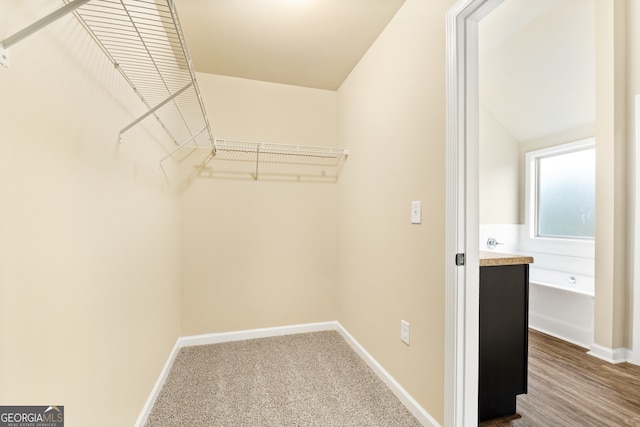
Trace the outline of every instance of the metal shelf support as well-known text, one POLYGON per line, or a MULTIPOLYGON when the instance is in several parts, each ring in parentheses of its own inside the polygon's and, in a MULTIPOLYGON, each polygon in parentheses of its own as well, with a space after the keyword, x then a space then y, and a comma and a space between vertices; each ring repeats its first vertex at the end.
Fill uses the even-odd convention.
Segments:
POLYGON ((119 141, 121 141, 122 134, 131 128, 162 107, 181 94, 192 86, 194 82, 190 82, 179 90, 157 105, 122 129, 119 133, 119 141))

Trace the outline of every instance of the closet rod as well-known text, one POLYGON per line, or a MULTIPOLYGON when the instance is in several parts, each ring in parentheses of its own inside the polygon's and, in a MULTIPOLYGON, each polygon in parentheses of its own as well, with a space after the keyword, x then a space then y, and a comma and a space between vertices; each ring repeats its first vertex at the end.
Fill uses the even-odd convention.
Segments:
POLYGON ((14 34, 0 41, 0 64, 8 68, 8 48, 51 23, 73 11, 91 0, 76 0, 65 5, 14 34))
POLYGON ((41 29, 65 15, 72 12, 77 8, 91 0, 76 0, 70 3, 69 3, 57 10, 42 18, 34 23, 12 35, 0 41, 0 46, 6 49, 25 38, 41 29))
POLYGON ((236 141, 231 140, 215 139, 215 148, 220 151, 243 153, 268 154, 287 155, 303 157, 332 158, 345 157, 349 155, 349 150, 344 148, 321 147, 300 145, 276 144, 271 143, 236 141))

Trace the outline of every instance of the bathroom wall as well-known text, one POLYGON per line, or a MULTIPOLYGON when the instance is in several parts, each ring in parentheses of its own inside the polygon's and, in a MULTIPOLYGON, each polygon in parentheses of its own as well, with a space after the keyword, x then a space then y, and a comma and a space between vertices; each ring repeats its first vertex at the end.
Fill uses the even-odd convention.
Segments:
MULTIPOLYGON (((179 335, 179 207, 176 195, 158 166, 166 137, 152 119, 129 131, 120 146, 117 141, 118 131, 146 109, 74 17, 67 16, 10 47, 10 68, 0 68, 0 320, 0 405, 64 405, 67 426, 94 426, 133 425, 179 335)), ((10 35, 61 6, 61 2, 35 1, 23 2, 3 1, 0 7, 0 39, 10 35)))
POLYGON ((526 0, 511 0, 500 5, 479 24, 479 92, 481 109, 479 119, 480 141, 480 224, 523 224, 525 220, 524 197, 524 155, 528 151, 591 137, 595 135, 595 109, 594 44, 589 42, 594 33, 593 12, 593 1, 575 0, 530 2, 526 0))
POLYGON ((559 241, 531 239, 529 227, 525 223, 526 204, 525 157, 527 152, 593 137, 596 129, 595 108, 594 45, 589 43, 589 35, 593 36, 593 5, 588 2, 573 1, 533 3, 515 0, 498 7, 480 26, 480 102, 485 106, 480 113, 480 250, 491 250, 486 246, 487 238, 494 237, 501 243, 494 251, 526 253, 533 256, 535 261, 531 268, 530 311, 530 326, 588 348, 593 342, 593 280, 594 274, 593 245, 586 242, 570 248, 559 245, 559 241), (517 184, 511 188, 488 183, 500 181, 510 162, 512 166, 511 180, 517 184), (578 277, 578 282, 572 288, 569 277, 578 277), (544 73, 543 69, 554 69, 553 73, 544 73))
POLYGON ((491 112, 481 106, 479 120, 479 218, 480 224, 519 224, 519 195, 523 187, 521 169, 524 164, 519 157, 519 147, 518 142, 515 138, 495 117, 491 112))

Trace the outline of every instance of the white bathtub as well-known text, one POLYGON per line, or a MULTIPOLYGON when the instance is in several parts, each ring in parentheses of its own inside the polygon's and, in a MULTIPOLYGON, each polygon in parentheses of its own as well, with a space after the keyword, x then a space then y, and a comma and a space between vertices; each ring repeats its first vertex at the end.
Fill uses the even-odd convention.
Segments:
POLYGON ((529 313, 529 326, 532 328, 576 344, 589 349, 593 342, 594 302, 594 277, 581 274, 545 269, 536 267, 535 263, 530 266, 529 313))
POLYGON ((594 277, 574 273, 540 268, 533 264, 530 267, 529 275, 530 283, 534 283, 538 285, 560 289, 571 292, 592 296, 594 295, 594 277))
POLYGON ((572 255, 559 255, 555 247, 544 248, 539 245, 526 248, 527 227, 522 224, 480 224, 479 231, 480 250, 510 253, 532 256, 535 262, 530 265, 529 322, 530 327, 589 349, 593 343, 594 307, 594 254, 576 253, 566 251, 572 255), (489 238, 495 238, 501 244, 492 249, 486 245, 489 238))

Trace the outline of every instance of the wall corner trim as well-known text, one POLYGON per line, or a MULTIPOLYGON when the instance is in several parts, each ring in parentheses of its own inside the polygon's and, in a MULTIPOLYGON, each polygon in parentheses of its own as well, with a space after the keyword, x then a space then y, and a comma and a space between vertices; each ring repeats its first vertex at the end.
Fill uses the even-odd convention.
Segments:
POLYGON ((591 344, 591 349, 587 354, 605 361, 612 364, 617 364, 625 362, 628 360, 631 353, 629 349, 623 348, 616 348, 614 349, 598 345, 598 344, 591 344))
POLYGON ((390 389, 396 396, 423 426, 432 427, 442 427, 373 357, 346 331, 338 321, 323 322, 276 327, 207 334, 179 337, 176 342, 135 424, 136 427, 143 427, 147 421, 157 397, 170 371, 172 365, 181 348, 186 347, 261 338, 273 337, 293 334, 332 330, 337 331, 347 342, 364 360, 374 372, 390 389))

